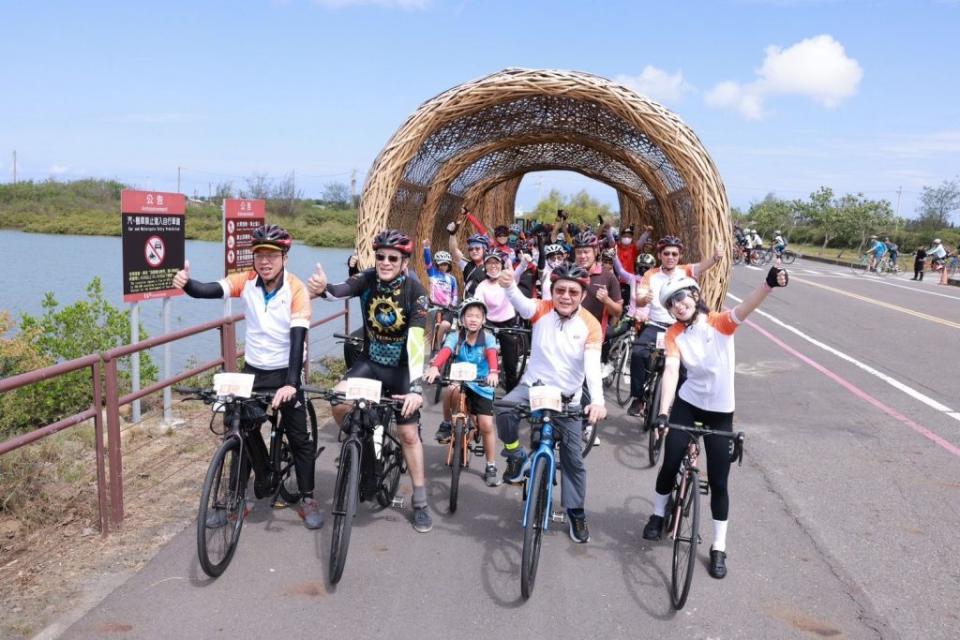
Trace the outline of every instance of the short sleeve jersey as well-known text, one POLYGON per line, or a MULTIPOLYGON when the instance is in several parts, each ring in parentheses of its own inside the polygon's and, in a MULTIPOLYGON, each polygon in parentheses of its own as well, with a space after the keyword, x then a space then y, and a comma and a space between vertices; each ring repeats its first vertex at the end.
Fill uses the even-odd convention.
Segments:
POLYGON ((247 310, 245 333, 245 361, 254 367, 266 370, 276 370, 285 368, 289 365, 290 347, 290 329, 295 326, 309 329, 311 318, 311 308, 309 294, 302 281, 290 272, 284 271, 282 284, 270 295, 265 292, 261 278, 252 271, 232 274, 220 281, 225 297, 243 298, 247 310))
POLYGON ((359 297, 364 324, 365 342, 364 348, 366 356, 379 365, 392 367, 408 365, 406 345, 409 329, 413 327, 423 328, 426 324, 427 310, 427 297, 424 288, 418 281, 406 276, 401 276, 386 284, 378 280, 375 269, 368 269, 346 280, 347 297, 359 297))
MULTIPOLYGON (((466 340, 460 340, 459 331, 452 331, 446 336, 443 346, 450 349, 456 362, 467 362, 477 365, 477 378, 485 378, 490 374, 489 365, 486 358, 486 350, 491 349, 498 350, 498 345, 492 332, 485 330, 474 345, 470 345, 466 340)), ((473 392, 486 398, 493 399, 495 390, 490 387, 478 385, 474 383, 467 383, 467 387, 473 392)))
POLYGON ((735 363, 734 333, 740 323, 731 310, 722 313, 710 312, 704 320, 699 320, 689 327, 677 322, 665 332, 665 350, 667 359, 678 358, 686 369, 686 379, 678 393, 679 397, 698 408, 709 411, 728 413, 733 412, 735 407, 734 383, 735 363))
POLYGON ((622 297, 619 280, 613 272, 604 271, 598 262, 590 272, 590 281, 587 294, 581 305, 596 318, 605 331, 608 317, 605 305, 596 297, 597 291, 602 287, 606 287, 609 297, 616 302, 622 302, 622 297))
POLYGON ((694 264, 683 264, 676 267, 672 275, 664 274, 659 266, 646 271, 638 287, 646 287, 653 291, 653 299, 649 305, 649 320, 662 324, 668 325, 674 323, 674 319, 666 309, 660 304, 659 295, 661 287, 673 277, 678 277, 682 275, 694 278, 696 271, 694 264))
POLYGON ((533 385, 537 381, 560 388, 564 394, 575 394, 577 398, 585 380, 585 351, 589 349, 601 349, 603 337, 600 324, 592 314, 581 306, 573 317, 564 319, 554 312, 553 301, 538 300, 536 312, 529 318, 532 326, 531 356, 522 380, 525 385, 533 385))

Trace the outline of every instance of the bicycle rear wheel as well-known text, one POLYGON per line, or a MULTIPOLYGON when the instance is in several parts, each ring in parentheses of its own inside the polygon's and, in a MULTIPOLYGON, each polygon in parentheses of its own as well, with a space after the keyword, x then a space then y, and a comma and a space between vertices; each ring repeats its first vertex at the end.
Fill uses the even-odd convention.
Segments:
POLYGON ((197 525, 198 558, 202 569, 208 576, 219 577, 231 561, 237 546, 245 515, 245 483, 247 462, 243 458, 239 438, 229 437, 216 451, 208 468, 202 490, 197 525))
POLYGON ((664 438, 660 436, 658 429, 653 427, 653 416, 657 414, 660 406, 662 389, 662 380, 659 375, 654 382, 654 390, 650 404, 646 409, 644 428, 648 431, 648 459, 651 466, 656 466, 662 451, 664 438))
POLYGON ((620 359, 616 363, 615 382, 616 398, 619 406, 623 407, 627 405, 631 399, 630 390, 630 362, 632 347, 632 343, 627 341, 620 355, 620 359))
POLYGON ((750 251, 749 258, 749 264, 755 266, 759 266, 763 264, 765 259, 764 252, 759 249, 754 249, 750 251))
POLYGON ((329 575, 331 584, 337 584, 341 578, 348 552, 353 519, 357 508, 360 465, 360 444, 354 440, 348 440, 342 447, 337 478, 334 491, 333 512, 334 519, 331 540, 329 575))
POLYGON ((529 598, 534 588, 539 561, 543 533, 549 514, 548 494, 549 482, 549 467, 546 460, 542 457, 538 457, 530 476, 530 488, 527 494, 529 500, 533 501, 530 506, 529 515, 524 532, 521 566, 521 593, 525 599, 529 598))
POLYGON ((582 421, 585 437, 581 437, 582 447, 582 456, 586 458, 595 445, 598 437, 599 423, 590 426, 584 417, 582 421))
POLYGON ((451 462, 451 481, 449 499, 449 513, 455 513, 458 505, 458 492, 463 459, 464 442, 466 438, 466 421, 462 418, 458 418, 455 423, 453 428, 451 444, 452 451, 451 462))
POLYGON ((784 264, 793 264, 797 258, 797 254, 789 250, 784 250, 781 255, 781 259, 784 264))
POLYGON ((674 540, 671 585, 671 602, 674 609, 682 609, 687 599, 695 566, 696 554, 699 541, 699 478, 697 473, 690 472, 684 496, 679 496, 679 489, 674 493, 677 497, 675 504, 680 503, 676 536, 674 540))

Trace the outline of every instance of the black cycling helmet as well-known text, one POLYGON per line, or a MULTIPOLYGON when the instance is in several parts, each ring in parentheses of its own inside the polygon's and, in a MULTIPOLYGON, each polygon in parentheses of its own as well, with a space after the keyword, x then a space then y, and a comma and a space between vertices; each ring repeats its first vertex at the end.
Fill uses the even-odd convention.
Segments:
POLYGON ((483 234, 476 233, 468 237, 467 243, 468 247, 471 245, 479 245, 486 249, 489 247, 489 238, 483 234))
POLYGON ((550 275, 551 283, 555 283, 560 280, 569 280, 577 282, 582 286, 585 291, 589 284, 589 275, 586 269, 576 264, 572 264, 562 263, 552 270, 550 275))
POLYGON ((634 226, 632 225, 627 225, 620 233, 621 237, 626 235, 633 236, 634 234, 634 226))
POLYGON ((251 251, 255 251, 259 248, 269 248, 280 251, 284 253, 288 252, 293 242, 292 236, 284 229, 274 224, 266 224, 258 227, 253 231, 252 238, 251 251))
POLYGON ((616 255, 616 250, 612 248, 609 248, 602 251, 601 260, 613 263, 614 259, 616 255))
POLYGON ((656 263, 656 260, 654 256, 648 253, 643 253, 638 255, 636 259, 635 266, 638 272, 641 269, 645 270, 654 267, 656 263))
POLYGON ((683 241, 678 237, 669 235, 662 238, 657 242, 656 249, 658 255, 665 247, 674 246, 678 248, 681 253, 684 249, 683 241))
POLYGON ((413 250, 413 241, 403 232, 396 229, 386 229, 378 234, 374 239, 373 246, 373 250, 384 249, 393 249, 398 251, 409 258, 413 250))
POLYGON ((598 240, 597 236, 588 230, 578 233, 573 240, 573 245, 575 249, 578 248, 592 247, 596 248, 598 245, 598 240))

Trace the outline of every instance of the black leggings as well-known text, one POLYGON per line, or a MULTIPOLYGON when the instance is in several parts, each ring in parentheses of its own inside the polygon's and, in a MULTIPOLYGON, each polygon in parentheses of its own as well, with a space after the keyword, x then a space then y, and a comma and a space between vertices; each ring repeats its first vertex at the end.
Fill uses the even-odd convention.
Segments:
MULTIPOLYGON (((731 463, 730 456, 731 439, 717 436, 703 436, 703 449, 706 453, 708 478, 711 497, 711 509, 714 520, 723 521, 728 520, 729 502, 727 483, 731 463)), ((657 477, 656 492, 664 496, 672 491, 676 476, 690 440, 690 434, 677 430, 670 430, 664 444, 663 463, 657 477)), ((733 414, 707 411, 698 408, 677 397, 670 415, 670 422, 686 426, 693 426, 694 421, 701 422, 704 427, 715 430, 732 432, 733 414)))
MULTIPOLYGON (((314 489, 315 455, 314 449, 316 443, 311 444, 307 424, 307 414, 303 392, 298 390, 296 399, 280 407, 280 419, 292 451, 298 487, 302 495, 311 497, 314 489)), ((287 369, 282 369, 269 371, 255 368, 246 364, 243 372, 255 374, 254 391, 274 391, 286 385, 287 369)), ((251 454, 254 460, 267 460, 266 447, 258 430, 252 434, 259 437, 246 438, 251 450, 251 454)))
MULTIPOLYGON (((524 345, 522 336, 515 333, 498 333, 501 356, 503 383, 504 388, 508 394, 517 384, 519 380, 517 365, 524 345)), ((490 325, 501 328, 515 328, 517 324, 515 319, 499 322, 487 321, 490 325)))

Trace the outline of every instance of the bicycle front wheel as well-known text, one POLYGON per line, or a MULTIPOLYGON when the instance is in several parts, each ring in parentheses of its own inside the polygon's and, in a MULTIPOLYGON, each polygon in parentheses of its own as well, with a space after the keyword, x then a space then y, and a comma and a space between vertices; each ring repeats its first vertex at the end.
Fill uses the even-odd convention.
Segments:
POLYGON ((784 250, 781 255, 781 259, 784 264, 793 264, 797 258, 797 254, 789 250, 784 250))
POLYGON ((676 528, 677 532, 674 541, 671 587, 671 602, 674 609, 682 609, 687 599, 692 580, 699 540, 699 503, 700 495, 698 474, 690 472, 685 490, 685 495, 679 496, 674 504, 679 504, 681 508, 674 507, 679 519, 676 528))
POLYGON ((530 488, 527 494, 528 500, 532 501, 529 511, 529 515, 524 532, 521 569, 521 588, 522 596, 526 599, 530 597, 534 588, 539 561, 543 532, 549 515, 548 492, 551 480, 549 476, 549 466, 543 457, 538 457, 530 476, 530 488))
POLYGON ((333 512, 334 519, 331 540, 329 576, 331 584, 337 584, 341 578, 348 552, 353 519, 357 510, 360 454, 360 444, 354 440, 348 440, 342 447, 337 478, 334 491, 333 512))
POLYGON ((652 467, 656 465, 662 452, 664 439, 656 428, 653 428, 653 417, 659 410, 661 400, 662 386, 659 375, 654 382, 654 390, 650 405, 646 408, 645 422, 644 426, 648 433, 648 459, 652 467))
POLYGON ((451 480, 449 500, 449 513, 455 513, 458 505, 458 494, 460 478, 463 462, 464 442, 467 434, 465 418, 458 418, 454 425, 451 442, 452 453, 451 460, 451 480))
POLYGON ((628 341, 625 345, 620 354, 620 359, 615 361, 617 368, 615 372, 615 382, 616 398, 619 406, 623 407, 627 405, 631 398, 630 391, 630 362, 632 347, 632 343, 628 341))
POLYGON ((245 514, 245 491, 246 463, 243 459, 239 438, 230 437, 221 444, 215 453, 208 468, 202 490, 197 523, 198 558, 202 569, 208 576, 217 577, 227 568, 236 550, 245 514))

